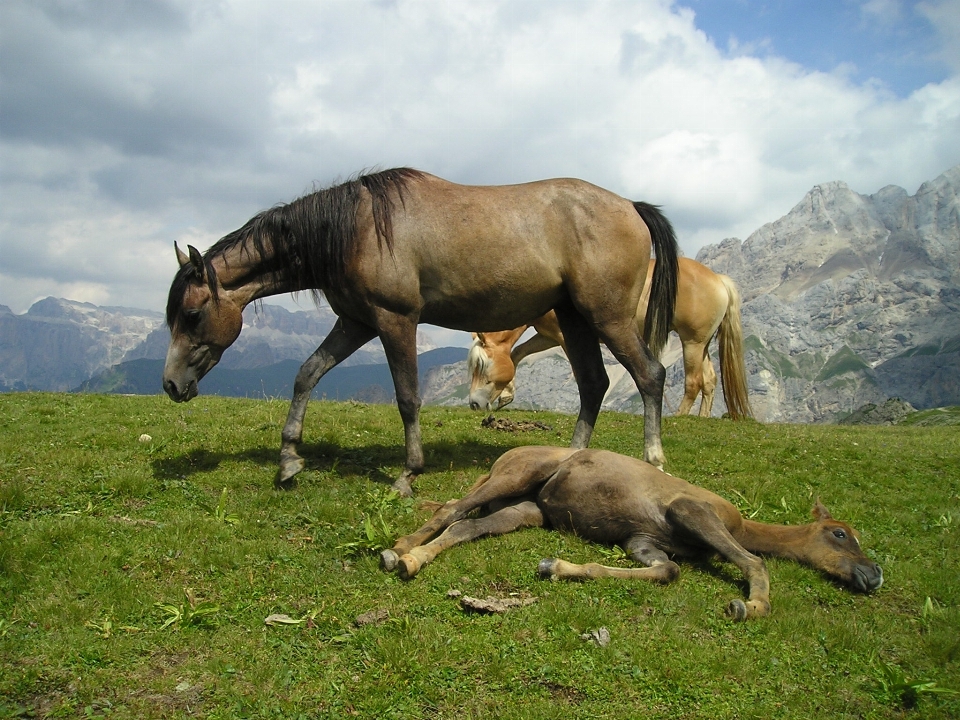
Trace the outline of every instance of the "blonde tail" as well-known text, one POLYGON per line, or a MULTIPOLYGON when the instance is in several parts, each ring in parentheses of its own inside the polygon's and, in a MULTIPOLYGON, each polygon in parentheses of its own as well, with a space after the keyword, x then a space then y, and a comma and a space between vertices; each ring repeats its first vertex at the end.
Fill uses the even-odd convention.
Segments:
POLYGON ((746 372, 744 360, 743 337, 740 312, 741 299, 738 288, 731 278, 718 274, 726 289, 729 297, 729 303, 718 332, 719 357, 723 394, 731 419, 738 420, 753 416, 749 402, 746 372))

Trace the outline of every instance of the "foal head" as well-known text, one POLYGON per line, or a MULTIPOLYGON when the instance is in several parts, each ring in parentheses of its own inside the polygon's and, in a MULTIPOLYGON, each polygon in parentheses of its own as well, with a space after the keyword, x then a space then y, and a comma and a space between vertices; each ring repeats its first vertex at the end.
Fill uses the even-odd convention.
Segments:
POLYGON ((884 580, 881 567, 866 556, 860 545, 858 532, 848 524, 835 520, 824 506, 818 500, 812 510, 815 521, 811 525, 812 532, 802 551, 802 561, 823 571, 844 583, 852 589, 869 593, 879 588, 884 580))
POLYGON ((502 332, 473 333, 474 339, 468 354, 468 371, 471 377, 469 401, 472 410, 493 410, 501 408, 513 401, 515 368, 510 353, 516 338, 515 330, 502 332))
POLYGON ((239 335, 242 327, 242 307, 220 292, 215 270, 194 247, 188 245, 189 255, 176 248, 180 268, 172 284, 167 306, 167 322, 172 334, 163 372, 163 388, 175 402, 187 401, 198 395, 198 381, 216 365, 225 349, 231 345, 239 335))

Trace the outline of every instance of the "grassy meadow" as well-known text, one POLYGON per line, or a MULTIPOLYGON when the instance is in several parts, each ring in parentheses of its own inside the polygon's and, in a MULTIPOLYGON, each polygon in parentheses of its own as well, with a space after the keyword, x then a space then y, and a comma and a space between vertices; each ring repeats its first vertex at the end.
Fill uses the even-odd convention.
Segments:
MULTIPOLYGON (((621 564, 620 553, 536 528, 454 548, 408 583, 379 571, 378 550, 427 519, 417 501, 459 497, 507 448, 524 444, 568 444, 573 416, 508 410, 502 417, 543 422, 551 428, 512 433, 482 428, 482 416, 463 409, 425 407, 421 416, 428 470, 416 483, 417 498, 403 501, 387 491, 403 460, 401 424, 395 407, 314 401, 309 408, 302 451, 308 465, 295 491, 274 491, 273 480, 287 402, 203 397, 179 406, 164 397, 39 394, 0 394, 0 718, 297 718, 960 718, 960 665, 960 427, 942 422, 891 427, 771 425, 689 417, 664 419, 667 470, 725 496, 756 520, 793 524, 805 522, 816 498, 862 532, 864 548, 884 567, 885 585, 871 596, 852 594, 809 568, 770 558, 773 614, 765 619, 735 625, 723 617, 725 605, 746 590, 736 569, 721 563, 683 564, 680 581, 666 587, 634 582, 550 583, 535 579, 541 557, 621 564), (474 597, 537 598, 535 603, 498 615, 468 614, 450 590, 474 597), (610 633, 605 647, 582 637, 602 627, 610 633)), ((642 418, 604 412, 592 445, 641 456, 642 418)))

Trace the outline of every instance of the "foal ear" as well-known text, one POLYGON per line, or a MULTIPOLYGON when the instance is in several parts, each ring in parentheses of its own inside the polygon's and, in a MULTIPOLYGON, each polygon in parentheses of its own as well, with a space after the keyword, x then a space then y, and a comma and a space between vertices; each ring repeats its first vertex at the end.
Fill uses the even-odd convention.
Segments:
POLYGON ((833 519, 831 514, 818 498, 812 510, 812 514, 816 520, 826 520, 833 519))
POLYGON ((189 257, 189 261, 192 265, 195 273, 198 280, 203 281, 205 276, 205 267, 201 253, 194 247, 192 245, 188 245, 189 257))

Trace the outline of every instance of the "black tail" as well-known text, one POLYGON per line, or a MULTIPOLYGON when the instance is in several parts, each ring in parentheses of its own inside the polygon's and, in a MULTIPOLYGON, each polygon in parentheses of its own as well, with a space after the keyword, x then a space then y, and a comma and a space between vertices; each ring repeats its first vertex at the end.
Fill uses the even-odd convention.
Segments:
POLYGON ((673 321, 678 283, 678 261, 679 251, 674 231, 670 222, 660 211, 658 206, 643 202, 634 202, 634 207, 649 229, 656 258, 649 301, 644 326, 644 339, 655 356, 659 356, 667 341, 673 321))

